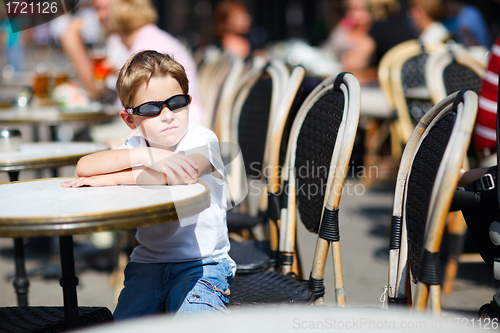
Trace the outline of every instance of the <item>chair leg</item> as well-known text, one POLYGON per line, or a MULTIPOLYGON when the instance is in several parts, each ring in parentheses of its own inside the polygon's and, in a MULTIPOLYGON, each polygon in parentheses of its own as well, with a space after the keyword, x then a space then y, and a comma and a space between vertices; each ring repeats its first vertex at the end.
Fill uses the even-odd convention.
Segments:
POLYGON ((341 307, 346 307, 346 299, 343 278, 341 263, 340 250, 340 246, 339 242, 332 242, 332 250, 334 269, 335 286, 335 290, 337 305, 341 307))
MULTIPOLYGON (((311 278, 317 280, 323 280, 324 276, 325 266, 328 254, 329 247, 329 243, 326 239, 318 238, 316 249, 315 259, 313 263, 313 266, 311 274, 311 278)), ((315 301, 315 305, 324 305, 324 297, 320 295, 315 301)))
POLYGON ((441 286, 439 285, 431 285, 429 288, 430 292, 429 290, 430 295, 429 296, 431 309, 434 316, 439 317, 441 316, 441 308, 442 310, 441 301, 441 286))
POLYGON ((394 161, 398 161, 401 159, 402 153, 402 148, 403 144, 401 139, 399 136, 399 134, 396 123, 392 122, 391 122, 389 126, 390 127, 391 149, 391 155, 394 161))
POLYGON ((304 278, 301 262, 300 257, 300 252, 297 240, 295 243, 295 248, 293 256, 292 272, 296 274, 297 278, 302 279, 304 278))
POLYGON ((467 229, 467 226, 463 217, 462 213, 458 211, 459 212, 451 212, 448 216, 448 229, 451 241, 450 242, 450 252, 448 256, 445 270, 443 286, 443 295, 449 295, 452 293, 458 269, 460 255, 463 250, 463 246, 464 236, 467 229))
POLYGON ((417 284, 415 295, 415 299, 414 306, 415 310, 421 312, 425 312, 427 308, 427 303, 429 295, 429 285, 420 281, 417 284))

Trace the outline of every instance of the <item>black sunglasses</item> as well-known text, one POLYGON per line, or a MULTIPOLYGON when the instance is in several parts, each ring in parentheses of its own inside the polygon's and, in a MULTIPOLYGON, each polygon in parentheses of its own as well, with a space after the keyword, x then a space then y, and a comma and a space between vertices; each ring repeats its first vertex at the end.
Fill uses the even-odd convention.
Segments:
POLYGON ((153 117, 158 116, 161 112, 163 104, 164 105, 173 112, 179 111, 190 103, 191 99, 190 95, 186 94, 179 94, 171 97, 164 101, 150 101, 133 108, 126 108, 126 111, 131 115, 136 115, 140 116, 153 117))

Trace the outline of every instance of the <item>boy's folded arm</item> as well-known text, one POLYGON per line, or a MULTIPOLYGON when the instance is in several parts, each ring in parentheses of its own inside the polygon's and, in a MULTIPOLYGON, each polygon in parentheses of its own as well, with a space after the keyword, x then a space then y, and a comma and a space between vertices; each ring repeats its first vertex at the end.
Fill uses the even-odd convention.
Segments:
POLYGON ((95 153, 84 156, 77 162, 76 173, 79 177, 87 177, 115 172, 131 168, 131 158, 134 154, 130 154, 128 150, 122 149, 124 150, 108 150, 95 153))
POLYGON ((76 187, 87 186, 98 187, 105 186, 128 185, 167 184, 167 175, 142 166, 140 167, 135 167, 130 169, 104 174, 96 175, 88 177, 81 177, 65 182, 60 185, 63 187, 76 187))
MULTIPOLYGON (((143 164, 146 165, 151 164, 151 161, 156 157, 151 154, 152 148, 140 147, 138 148, 107 150, 87 155, 81 158, 77 163, 76 174, 80 177, 87 177, 111 173, 129 169, 135 166, 143 164)), ((163 155, 173 154, 167 152, 163 155)))
POLYGON ((197 178, 204 174, 209 174, 213 172, 215 177, 222 178, 222 175, 220 175, 216 168, 215 168, 207 157, 201 154, 195 153, 189 155, 190 158, 194 160, 197 164, 198 165, 197 174, 197 178))

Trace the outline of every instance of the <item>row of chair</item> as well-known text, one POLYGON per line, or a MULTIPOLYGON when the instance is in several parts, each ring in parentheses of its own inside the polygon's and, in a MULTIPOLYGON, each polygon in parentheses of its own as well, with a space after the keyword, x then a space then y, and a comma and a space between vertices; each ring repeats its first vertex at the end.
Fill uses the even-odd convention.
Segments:
MULTIPOLYGON (((222 99, 222 90, 213 123, 221 142, 237 142, 242 151, 231 149, 223 153, 227 162, 240 161, 241 165, 229 163, 228 181, 233 204, 238 204, 228 215, 229 230, 260 225, 266 228, 268 241, 232 241, 232 256, 238 264, 237 274, 232 284, 230 301, 232 305, 276 303, 323 303, 324 287, 323 277, 328 249, 332 247, 337 305, 345 305, 339 245, 338 205, 359 119, 359 84, 351 74, 335 75, 320 83, 304 101, 299 94, 304 73, 301 67, 293 68, 291 76, 280 62, 262 62, 239 71, 240 79, 232 82, 232 99, 222 99), (319 233, 311 276, 304 281, 297 263, 295 227, 300 221, 311 232, 319 233), (310 165, 327 172, 307 177, 295 171, 310 165), (310 186, 322 189, 319 195, 306 197, 298 190, 310 186), (241 202, 248 188, 262 190, 250 194, 241 202), (293 109, 298 103, 301 107, 297 113, 293 109)), ((399 147, 406 146, 401 158, 396 187, 393 222, 391 227, 389 277, 389 300, 391 305, 411 303, 408 262, 417 267, 413 271, 414 281, 420 281, 417 296, 419 310, 425 309, 427 297, 424 286, 431 284, 435 311, 439 312, 439 293, 435 291, 441 280, 437 277, 419 279, 421 253, 425 253, 424 272, 436 273, 436 257, 441 241, 440 234, 431 237, 428 228, 439 231, 444 225, 450 202, 468 146, 477 108, 477 95, 473 92, 448 94, 463 76, 473 78, 464 85, 477 92, 481 66, 469 66, 470 57, 460 47, 452 51, 443 45, 427 47, 410 40, 411 52, 405 47, 406 56, 389 54, 383 59, 383 66, 391 55, 397 64, 384 74, 390 81, 391 95, 402 95, 411 128, 406 141, 399 141, 399 147), (417 77, 429 63, 439 64, 442 73, 441 90, 434 81, 433 94, 423 94, 429 85, 417 77), (412 98, 428 98, 431 106, 444 90, 444 96, 419 117, 412 118, 408 104, 412 98), (420 185, 417 174, 425 178, 424 185, 420 185), (429 156, 435 158, 435 164, 428 163, 429 156), (414 244, 415 234, 421 239, 414 244), (428 52, 436 59, 430 61, 428 52), (407 83, 407 78, 417 82, 407 83)), ((390 124, 395 130, 392 134, 400 139, 403 135, 403 117, 395 117, 390 124)), ((392 106, 400 105, 402 101, 395 97, 392 106)), ((381 79, 383 89, 386 82, 381 79)))
MULTIPOLYGON (((328 251, 331 246, 334 262, 336 300, 339 305, 346 305, 340 257, 338 212, 341 193, 349 163, 359 119, 360 103, 360 90, 358 80, 351 74, 343 73, 329 77, 316 87, 304 98, 302 91, 305 72, 303 68, 298 66, 290 70, 280 61, 274 60, 266 62, 256 60, 239 72, 239 79, 228 87, 224 82, 218 96, 219 102, 214 110, 212 123, 221 143, 223 158, 230 168, 226 168, 231 203, 235 206, 228 214, 228 227, 231 232, 246 227, 265 231, 260 239, 231 240, 231 255, 237 264, 237 273, 231 286, 230 305, 235 306, 250 304, 283 303, 323 303, 324 288, 323 279, 328 251), (319 234, 314 263, 309 280, 303 280, 300 271, 296 243, 296 224, 302 222, 309 231, 319 234), (230 144, 226 152, 223 145, 228 142, 237 143, 240 149, 232 149, 230 144), (223 93, 230 95, 231 99, 223 99, 223 93), (232 89, 233 93, 229 93, 223 88, 232 89)), ((200 74, 204 70, 202 60, 200 74)))

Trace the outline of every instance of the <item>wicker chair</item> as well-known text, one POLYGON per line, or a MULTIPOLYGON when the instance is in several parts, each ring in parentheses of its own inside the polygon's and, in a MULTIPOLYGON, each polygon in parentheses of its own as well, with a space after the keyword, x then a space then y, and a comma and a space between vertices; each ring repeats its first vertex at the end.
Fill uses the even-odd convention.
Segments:
POLYGON ((425 75, 425 68, 429 55, 443 48, 443 44, 422 45, 418 40, 413 40, 404 43, 402 48, 394 56, 394 61, 391 66, 390 78, 397 118, 399 133, 403 146, 407 142, 416 124, 420 119, 432 106, 430 99, 431 95, 428 87, 425 75))
MULTIPOLYGON (((0 309, 0 331, 3 333, 43 333, 62 332, 67 330, 65 319, 64 307, 5 307, 0 309)), ((101 323, 112 322, 113 318, 110 310, 104 307, 79 307, 79 314, 77 327, 81 328, 84 327, 101 323)))
MULTIPOLYGON (((454 44, 431 55, 428 60, 425 71, 426 78, 431 95, 431 102, 436 103, 452 93, 462 89, 469 89, 479 93, 486 66, 470 55, 468 51, 460 46, 454 44)), ((443 287, 443 292, 446 296, 452 293, 459 262, 481 261, 480 256, 465 256, 462 254, 465 235, 467 228, 466 224, 461 212, 451 212, 448 220, 448 230, 450 241, 448 261, 446 266, 443 287)), ((462 167, 465 171, 469 169, 469 163, 468 158, 465 158, 462 167)))
POLYGON ((281 209, 280 242, 281 272, 261 272, 244 275, 236 275, 231 285, 230 306, 268 304, 298 304, 311 303, 322 304, 324 292, 323 277, 328 251, 331 244, 333 254, 336 297, 337 305, 345 306, 345 299, 339 247, 338 212, 340 198, 359 120, 360 100, 359 83, 352 74, 343 73, 328 78, 315 88, 302 104, 292 126, 281 186, 283 205, 281 209), (291 272, 295 247, 296 220, 301 220, 309 231, 319 234, 313 269, 309 280, 305 281, 295 278, 293 274, 280 274, 291 272))
MULTIPOLYGON (((243 183, 242 187, 250 186, 252 190, 248 193, 247 198, 232 210, 228 211, 228 231, 235 231, 245 229, 251 229, 260 224, 269 237, 262 237, 258 240, 254 237, 249 240, 244 239, 237 241, 232 238, 230 256, 237 262, 237 273, 246 273, 265 270, 275 265, 278 242, 277 229, 278 222, 276 214, 268 214, 268 206, 267 201, 274 198, 267 199, 267 189, 265 185, 268 165, 267 157, 270 149, 280 151, 282 138, 286 132, 285 127, 289 114, 305 73, 303 67, 295 67, 291 75, 282 62, 273 61, 265 67, 251 73, 240 90, 236 98, 232 118, 232 126, 231 141, 238 142, 243 160, 243 166, 246 173, 229 175, 234 177, 231 189, 238 186, 237 180, 243 183), (272 130, 274 125, 280 128, 279 132, 272 130), (270 223, 266 231, 268 219, 270 223)), ((271 202, 271 210, 279 212, 279 207, 275 207, 275 200, 271 202)), ((231 172, 235 171, 233 167, 231 172)))
MULTIPOLYGON (((380 149, 390 136, 391 150, 391 162, 398 164, 401 157, 402 149, 406 143, 414 126, 415 120, 412 120, 410 110, 423 106, 422 102, 430 99, 426 86, 424 72, 427 55, 444 46, 440 44, 423 46, 418 40, 410 40, 401 43, 390 49, 380 61, 378 69, 378 79, 380 87, 386 98, 388 104, 392 110, 392 117, 381 122, 371 121, 367 123, 365 146, 365 170, 368 170, 370 166, 378 164, 381 158, 380 149)), ((371 178, 365 178, 365 184, 371 183, 371 178)), ((424 102, 427 110, 429 102, 424 102)))
MULTIPOLYGON (((34 333, 44 333, 59 332, 91 325, 113 321, 113 316, 109 309, 105 307, 78 307, 77 301, 76 288, 78 284, 78 279, 75 275, 74 266, 73 241, 71 236, 61 236, 60 241, 61 263, 62 276, 60 282, 62 289, 64 303, 65 307, 59 306, 27 306, 27 299, 19 299, 18 293, 18 301, 21 300, 22 306, 14 307, 0 307, 0 332, 4 333, 23 333, 27 332, 34 333)), ((24 271, 24 262, 21 268, 24 271)), ((16 266, 21 263, 16 262, 16 266)))
POLYGON ((431 101, 436 103, 453 93, 462 89, 469 89, 479 93, 485 71, 485 65, 469 54, 467 50, 457 45, 455 46, 442 49, 432 54, 428 59, 425 69, 425 76, 430 93, 431 101))
POLYGON ((388 293, 390 306, 411 304, 410 269, 413 277, 413 282, 417 283, 415 307, 419 311, 426 311, 428 294, 430 293, 432 311, 439 315, 441 308, 440 301, 439 250, 446 219, 458 179, 460 168, 469 144, 477 109, 477 94, 472 91, 461 91, 448 96, 428 111, 416 126, 405 148, 398 173, 391 226, 389 276, 388 293))

